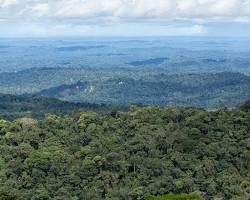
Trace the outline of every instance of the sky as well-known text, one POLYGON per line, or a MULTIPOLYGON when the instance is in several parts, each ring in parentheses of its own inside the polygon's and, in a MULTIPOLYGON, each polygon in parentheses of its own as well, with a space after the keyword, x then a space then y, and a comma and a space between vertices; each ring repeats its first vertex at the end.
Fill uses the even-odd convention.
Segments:
POLYGON ((0 37, 54 37, 97 36, 195 36, 250 37, 250 0, 0 0, 0 37))

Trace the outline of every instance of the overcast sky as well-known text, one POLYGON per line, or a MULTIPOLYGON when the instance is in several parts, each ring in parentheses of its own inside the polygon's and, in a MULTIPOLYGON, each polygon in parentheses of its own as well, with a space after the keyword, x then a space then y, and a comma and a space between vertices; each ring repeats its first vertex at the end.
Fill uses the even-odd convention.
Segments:
POLYGON ((246 36, 250 36, 250 0, 0 0, 0 37, 29 37, 64 36, 233 36, 237 37, 246 36))

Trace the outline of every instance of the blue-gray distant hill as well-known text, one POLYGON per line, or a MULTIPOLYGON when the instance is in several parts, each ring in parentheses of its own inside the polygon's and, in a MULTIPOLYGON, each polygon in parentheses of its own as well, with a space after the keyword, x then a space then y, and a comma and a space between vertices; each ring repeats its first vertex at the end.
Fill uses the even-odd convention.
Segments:
POLYGON ((126 64, 128 64, 134 66, 141 66, 154 65, 158 65, 162 64, 166 61, 169 60, 169 59, 165 57, 160 57, 162 58, 156 58, 144 60, 130 62, 126 64))
POLYGON ((106 46, 104 45, 96 45, 94 46, 65 46, 56 48, 57 51, 67 52, 68 51, 84 51, 92 49, 104 48, 106 46))

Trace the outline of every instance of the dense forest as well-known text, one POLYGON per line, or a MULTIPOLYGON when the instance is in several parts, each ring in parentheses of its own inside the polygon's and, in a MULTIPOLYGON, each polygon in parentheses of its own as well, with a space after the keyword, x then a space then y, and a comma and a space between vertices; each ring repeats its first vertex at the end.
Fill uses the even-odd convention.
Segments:
POLYGON ((127 111, 113 110, 107 114, 92 112, 79 112, 65 116, 58 116, 54 114, 48 114, 42 119, 24 117, 11 121, 0 119, 0 200, 97 200, 101 199, 124 200, 237 200, 250 200, 250 112, 248 103, 238 109, 222 109, 214 111, 207 111, 193 108, 167 107, 145 107, 141 108, 133 106, 127 111))
POLYGON ((163 106, 175 104, 179 106, 189 106, 207 109, 216 109, 224 107, 234 108, 239 106, 250 97, 250 76, 243 74, 234 72, 200 73, 181 73, 177 74, 169 73, 162 69, 155 68, 153 69, 142 68, 137 69, 119 68, 101 68, 97 69, 85 68, 68 68, 34 68, 17 72, 7 73, 0 73, 0 93, 20 95, 25 94, 33 94, 57 98, 72 102, 102 104, 119 106, 142 105, 158 105, 163 106))
POLYGON ((98 112, 106 112, 111 109, 109 106, 86 103, 72 103, 64 101, 61 101, 57 99, 44 97, 33 95, 19 95, 21 96, 16 95, 0 94, 0 118, 11 120, 18 118, 25 117, 32 117, 40 119, 43 118, 46 113, 52 113, 60 116, 73 113, 73 112, 77 112, 86 110, 90 110, 98 112))

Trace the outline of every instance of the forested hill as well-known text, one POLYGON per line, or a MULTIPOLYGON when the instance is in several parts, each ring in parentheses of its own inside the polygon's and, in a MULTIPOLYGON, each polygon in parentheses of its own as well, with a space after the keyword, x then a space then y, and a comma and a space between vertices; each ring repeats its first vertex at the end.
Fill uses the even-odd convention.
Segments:
POLYGON ((18 118, 23 117, 28 117, 43 118, 45 113, 50 113, 59 115, 63 115, 71 113, 75 111, 84 110, 89 110, 101 112, 109 109, 107 106, 87 103, 72 103, 52 98, 43 97, 32 95, 23 95, 21 96, 4 94, 0 94, 0 118, 9 119, 9 120, 18 118))
POLYGON ((12 122, 0 120, 0 199, 5 200, 98 200, 102 199, 111 200, 209 200, 221 199, 226 200, 250 200, 250 109, 235 109, 231 110, 223 109, 211 112, 189 108, 168 107, 164 108, 156 107, 131 107, 129 112, 114 111, 109 114, 103 115, 92 112, 84 112, 79 115, 60 117, 53 115, 47 115, 44 119, 39 121, 29 118, 18 119, 12 122))
POLYGON ((241 107, 243 109, 250 109, 250 100, 249 100, 245 102, 241 107))
POLYGON ((175 74, 155 68, 150 70, 146 68, 135 69, 113 68, 106 69, 106 68, 91 69, 87 68, 71 68, 34 68, 17 72, 7 73, 0 73, 0 93, 13 94, 35 94, 49 97, 53 97, 72 102, 85 102, 97 104, 104 104, 120 106, 130 106, 131 104, 152 105, 158 105, 163 106, 175 104, 179 106, 189 106, 207 109, 218 109, 222 107, 228 107, 232 108, 239 107, 243 101, 249 99, 250 95, 250 76, 244 74, 232 72, 202 73, 183 73, 175 74))

